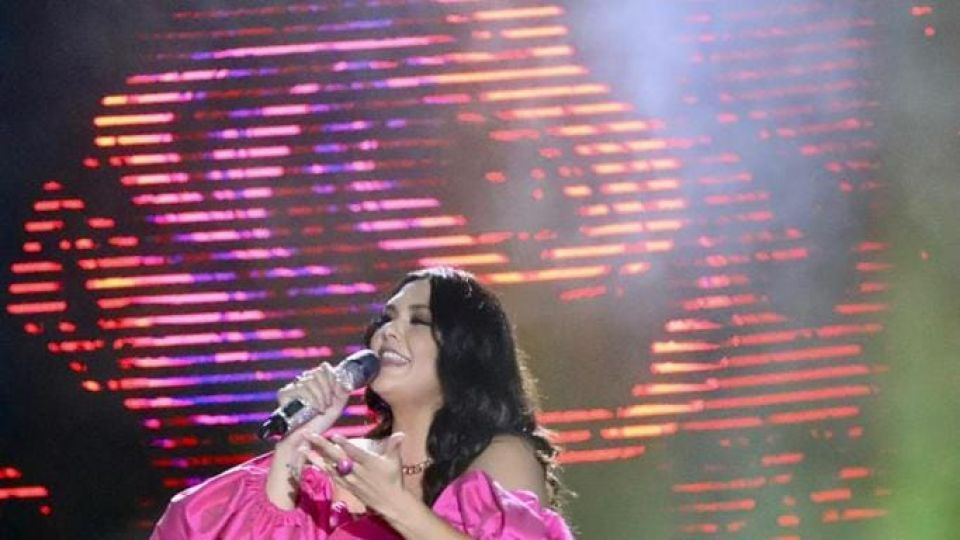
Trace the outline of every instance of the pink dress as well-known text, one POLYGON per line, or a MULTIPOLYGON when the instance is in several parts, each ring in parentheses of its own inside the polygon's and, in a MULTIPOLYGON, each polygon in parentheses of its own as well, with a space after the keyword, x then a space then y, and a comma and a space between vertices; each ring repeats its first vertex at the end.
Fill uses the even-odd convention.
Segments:
MULTIPOLYGON (((332 484, 325 474, 313 467, 305 468, 297 507, 291 510, 280 509, 268 500, 265 489, 272 454, 266 454, 236 467, 176 495, 154 529, 151 540, 170 540, 189 539, 204 540, 277 539, 348 540, 392 540, 403 538, 380 518, 369 514, 354 516, 348 512, 345 504, 332 502, 332 484)), ((475 470, 463 474, 444 489, 433 505, 432 510, 456 529, 474 539, 530 540, 535 539, 572 540, 573 536, 564 521, 556 512, 541 506, 537 497, 530 492, 505 490, 483 471, 475 470)))

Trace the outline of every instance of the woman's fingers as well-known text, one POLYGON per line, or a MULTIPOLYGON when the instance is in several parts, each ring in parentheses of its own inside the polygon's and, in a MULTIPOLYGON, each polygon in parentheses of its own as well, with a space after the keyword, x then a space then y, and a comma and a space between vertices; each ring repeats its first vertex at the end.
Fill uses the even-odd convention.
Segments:
POLYGON ((334 397, 345 397, 349 396, 349 390, 343 387, 339 382, 335 368, 328 363, 323 363, 319 369, 326 386, 329 390, 328 394, 334 397))
POLYGON ((277 394, 278 402, 283 404, 298 398, 306 402, 317 411, 323 412, 333 406, 336 402, 341 401, 350 395, 337 384, 334 370, 327 362, 316 368, 306 371, 297 377, 295 381, 281 388, 277 394))
POLYGON ((347 439, 340 435, 334 435, 331 439, 343 452, 348 457, 357 463, 366 464, 372 459, 380 457, 366 449, 359 447, 347 439))
POLYGON ((317 381, 315 376, 303 378, 302 383, 303 389, 308 393, 311 399, 311 404, 319 411, 323 411, 329 408, 331 404, 331 399, 328 393, 321 383, 317 381))
POLYGON ((340 446, 329 441, 321 435, 312 433, 308 433, 303 436, 318 449, 323 458, 324 458, 331 463, 335 463, 340 460, 349 457, 340 446))

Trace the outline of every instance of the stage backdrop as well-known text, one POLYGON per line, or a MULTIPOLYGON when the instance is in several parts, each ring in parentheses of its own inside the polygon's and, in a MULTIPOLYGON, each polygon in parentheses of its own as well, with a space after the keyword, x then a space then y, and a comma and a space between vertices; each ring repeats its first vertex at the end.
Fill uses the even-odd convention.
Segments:
MULTIPOLYGON (((544 394, 542 419, 564 447, 565 481, 577 492, 565 512, 584 538, 726 535, 788 538, 865 536, 885 520, 888 487, 875 463, 883 449, 871 424, 886 367, 877 345, 887 305, 888 244, 870 225, 884 204, 876 122, 885 100, 878 89, 884 18, 896 18, 920 40, 932 37, 932 7, 853 1, 613 1, 357 0, 333 2, 156 3, 137 12, 152 19, 112 30, 134 36, 95 61, 122 59, 125 71, 99 99, 80 158, 56 177, 18 179, 29 198, 4 306, 28 352, 35 373, 23 393, 43 395, 42 415, 67 416, 84 431, 31 436, 50 443, 10 453, 0 465, 0 512, 22 523, 62 522, 51 529, 110 537, 145 534, 172 494, 268 449, 253 433, 275 403, 275 391, 303 370, 350 354, 392 281, 421 265, 452 265, 470 270, 502 295, 544 394)), ((363 435, 366 410, 357 395, 336 432, 363 435)))

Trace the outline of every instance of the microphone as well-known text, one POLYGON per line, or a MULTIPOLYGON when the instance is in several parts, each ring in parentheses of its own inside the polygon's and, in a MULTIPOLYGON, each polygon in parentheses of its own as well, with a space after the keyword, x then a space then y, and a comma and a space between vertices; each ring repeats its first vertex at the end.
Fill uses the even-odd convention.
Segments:
MULTIPOLYGON (((305 402, 297 398, 277 408, 258 430, 258 437, 263 440, 284 435, 312 419, 322 412, 315 409, 305 402)), ((350 355, 338 364, 334 370, 337 384, 351 392, 365 385, 378 374, 380 367, 380 360, 371 349, 362 349, 350 355)))

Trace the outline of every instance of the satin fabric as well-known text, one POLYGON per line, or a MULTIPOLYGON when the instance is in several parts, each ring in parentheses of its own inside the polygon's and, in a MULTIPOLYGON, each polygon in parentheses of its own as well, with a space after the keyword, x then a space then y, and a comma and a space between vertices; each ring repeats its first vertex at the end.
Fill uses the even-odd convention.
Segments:
MULTIPOLYGON (((266 497, 265 486, 272 454, 266 454, 238 466, 174 496, 152 533, 151 540, 244 540, 248 539, 361 540, 393 540, 403 538, 380 518, 371 514, 351 515, 344 504, 332 501, 332 484, 324 473, 312 467, 304 469, 298 506, 290 511, 277 508, 266 497)), ((449 484, 434 503, 433 511, 455 528, 474 539, 531 540, 535 539, 570 540, 574 537, 560 515, 548 508, 542 507, 533 492, 505 490, 482 470, 468 471, 449 484)))

